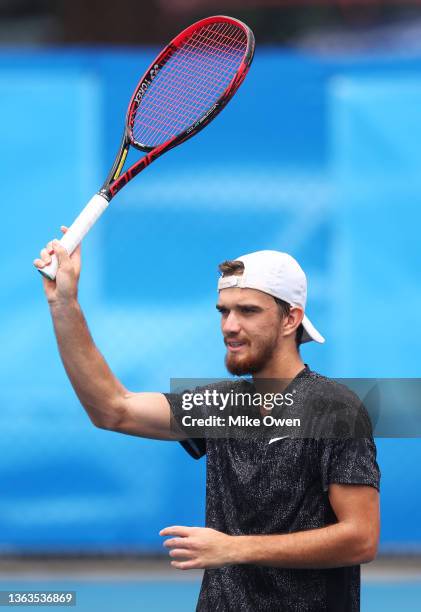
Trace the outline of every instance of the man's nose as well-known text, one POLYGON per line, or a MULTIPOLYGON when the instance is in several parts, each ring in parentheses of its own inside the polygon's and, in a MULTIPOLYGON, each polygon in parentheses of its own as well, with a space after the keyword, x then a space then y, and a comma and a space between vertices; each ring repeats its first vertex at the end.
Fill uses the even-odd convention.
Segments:
POLYGON ((240 329, 240 325, 237 317, 235 312, 231 311, 225 318, 223 321, 222 326, 223 333, 226 335, 229 334, 234 334, 239 333, 240 329))

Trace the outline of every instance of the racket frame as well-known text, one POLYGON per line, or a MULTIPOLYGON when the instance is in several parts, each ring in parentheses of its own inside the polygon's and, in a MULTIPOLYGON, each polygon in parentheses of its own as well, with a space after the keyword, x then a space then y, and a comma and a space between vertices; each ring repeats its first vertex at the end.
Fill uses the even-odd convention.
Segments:
POLYGON ((118 191, 162 154, 184 142, 196 134, 211 122, 223 109, 235 93, 245 78, 253 60, 255 45, 255 41, 253 33, 249 27, 239 20, 225 16, 213 16, 201 20, 191 25, 175 37, 161 52, 148 68, 138 83, 133 94, 128 107, 124 131, 119 151, 108 175, 99 193, 109 201, 115 196, 118 191), (194 123, 183 131, 161 144, 153 147, 137 142, 132 135, 132 129, 136 112, 142 101, 143 97, 153 80, 171 57, 180 47, 198 28, 223 22, 241 27, 247 37, 247 47, 242 61, 234 77, 221 95, 212 106, 194 123), (121 174, 130 146, 147 153, 144 157, 140 159, 121 174))
MULTIPOLYGON (((92 226, 105 210, 111 200, 120 190, 126 184, 162 154, 187 140, 208 125, 225 106, 237 90, 245 78, 254 56, 255 42, 253 33, 247 25, 237 19, 225 16, 213 16, 201 20, 191 25, 175 37, 161 52, 148 68, 138 83, 128 107, 123 135, 120 148, 107 177, 102 187, 89 202, 60 241, 70 255, 92 226), (222 22, 239 26, 245 33, 247 37, 246 51, 240 65, 231 81, 217 100, 198 120, 183 131, 161 144, 152 147, 138 142, 133 138, 132 129, 137 109, 141 103, 144 93, 148 88, 155 77, 184 41, 189 38, 194 31, 211 24, 222 22), (131 145, 147 154, 122 172, 131 145)), ((38 271, 50 280, 54 280, 58 267, 58 260, 54 253, 51 263, 38 271)))

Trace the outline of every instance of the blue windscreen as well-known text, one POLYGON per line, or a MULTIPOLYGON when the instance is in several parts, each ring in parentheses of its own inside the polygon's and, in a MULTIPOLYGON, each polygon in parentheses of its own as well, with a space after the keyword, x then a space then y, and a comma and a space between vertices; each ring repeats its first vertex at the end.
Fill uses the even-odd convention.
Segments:
MULTIPOLYGON (((161 158, 118 194, 109 209, 84 242, 80 299, 96 343, 121 381, 132 391, 169 391, 170 378, 224 377, 224 351, 215 304, 218 263, 256 249, 280 249, 296 256, 309 278, 308 315, 327 339, 326 346, 304 346, 302 355, 312 368, 332 376, 418 376, 417 353, 421 328, 416 322, 420 297, 417 282, 420 259, 418 244, 421 103, 420 60, 323 61, 275 49, 259 50, 245 83, 224 111, 199 135, 161 158)), ((205 461, 193 461, 178 444, 139 439, 95 429, 80 406, 60 362, 40 279, 31 264, 46 241, 58 235, 60 225, 69 223, 102 184, 119 144, 127 103, 141 73, 152 62, 155 50, 52 52, 0 54, 0 105, 3 119, 2 136, 3 202, 0 385, 1 458, 0 549, 13 552, 76 551, 161 551, 160 529, 171 524, 204 525, 205 461)), ((378 440, 382 484, 382 549, 409 550, 421 549, 421 533, 417 518, 421 487, 414 479, 421 456, 420 440, 378 440)))

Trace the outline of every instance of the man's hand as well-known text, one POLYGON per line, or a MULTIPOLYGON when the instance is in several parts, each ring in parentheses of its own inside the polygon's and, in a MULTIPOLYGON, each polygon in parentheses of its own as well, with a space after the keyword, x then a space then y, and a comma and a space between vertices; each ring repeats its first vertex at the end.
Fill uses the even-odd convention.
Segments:
POLYGON ((171 526, 160 531, 160 536, 174 536, 164 542, 164 546, 170 549, 169 556, 176 559, 171 561, 171 565, 177 569, 186 570, 191 569, 218 568, 232 564, 233 560, 232 556, 232 552, 234 537, 209 528, 178 526, 171 526))
MULTIPOLYGON (((51 280, 43 276, 44 289, 49 303, 67 303, 77 300, 77 294, 81 265, 81 249, 80 244, 75 250, 70 257, 66 250, 56 239, 49 242, 45 248, 41 250, 40 257, 34 260, 34 266, 40 270, 51 262, 51 257, 54 253, 58 259, 58 268, 55 280, 51 280)), ((61 225, 61 230, 63 234, 67 232, 67 227, 61 225)))

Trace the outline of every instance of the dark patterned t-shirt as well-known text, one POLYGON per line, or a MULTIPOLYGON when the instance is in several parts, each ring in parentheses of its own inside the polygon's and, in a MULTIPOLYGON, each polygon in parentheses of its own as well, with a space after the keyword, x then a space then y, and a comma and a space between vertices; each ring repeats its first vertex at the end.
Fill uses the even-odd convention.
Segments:
MULTIPOLYGON (((375 445, 370 433, 363 436, 340 436, 329 438, 323 435, 303 438, 280 437, 271 443, 267 437, 261 436, 242 438, 195 438, 182 441, 184 447, 194 458, 207 457, 206 511, 206 526, 231 535, 283 534, 324 527, 338 522, 328 499, 328 488, 331 483, 368 485, 379 489, 380 472, 376 460, 375 445)), ((360 608, 360 566, 342 567, 331 569, 286 569, 243 564, 205 570, 196 612, 357 612, 360 608)), ((339 397, 339 412, 352 412, 366 422, 366 412, 353 393, 344 393, 340 385, 306 368, 292 381, 298 397, 318 397, 315 410, 322 414, 324 407, 332 417, 332 397, 339 397)), ((182 412, 180 394, 166 394, 174 416, 178 421, 182 412)), ((234 382, 237 392, 245 391, 249 382, 241 380, 234 382)))

